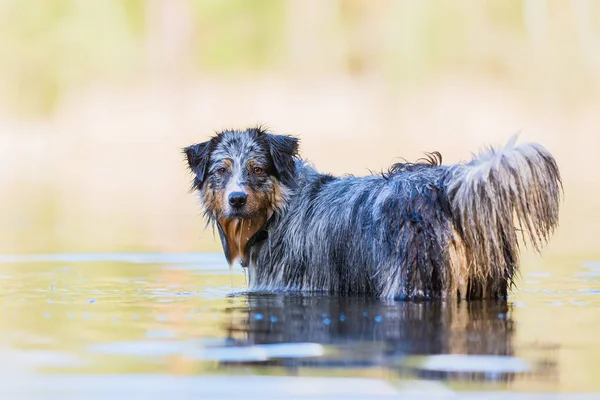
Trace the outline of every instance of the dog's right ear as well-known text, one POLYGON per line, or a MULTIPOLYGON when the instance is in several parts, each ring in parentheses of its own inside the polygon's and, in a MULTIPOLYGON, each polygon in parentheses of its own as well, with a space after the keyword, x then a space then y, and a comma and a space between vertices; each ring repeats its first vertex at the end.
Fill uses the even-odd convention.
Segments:
POLYGON ((190 170, 196 175, 194 183, 194 187, 200 188, 206 177, 211 145, 211 140, 206 142, 200 143, 188 146, 182 151, 185 153, 190 170))

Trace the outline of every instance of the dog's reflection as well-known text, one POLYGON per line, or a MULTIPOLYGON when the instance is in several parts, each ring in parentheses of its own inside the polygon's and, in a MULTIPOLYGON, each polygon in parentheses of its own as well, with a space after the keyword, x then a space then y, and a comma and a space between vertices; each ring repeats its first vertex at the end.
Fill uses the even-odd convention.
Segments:
MULTIPOLYGON (((408 357, 416 355, 450 354, 512 356, 514 352, 515 325, 511 318, 511 308, 506 301, 436 302, 404 302, 384 301, 358 297, 336 297, 299 295, 289 296, 267 295, 247 295, 247 307, 230 308, 232 318, 226 326, 228 337, 240 344, 255 345, 289 343, 319 343, 329 350, 321 357, 299 359, 289 358, 270 360, 263 364, 291 367, 304 366, 323 367, 330 366, 345 367, 378 366, 388 367, 401 364, 408 357)), ((506 374, 502 374, 503 380, 508 378, 506 374)))

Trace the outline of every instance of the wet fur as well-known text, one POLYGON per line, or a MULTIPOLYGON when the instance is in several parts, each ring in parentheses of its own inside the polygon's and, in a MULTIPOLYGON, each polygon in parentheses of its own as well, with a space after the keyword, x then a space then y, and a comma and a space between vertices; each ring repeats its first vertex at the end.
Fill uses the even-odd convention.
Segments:
POLYGON ((562 189, 560 174, 555 160, 547 150, 538 144, 532 143, 515 146, 515 137, 503 148, 485 150, 471 161, 463 164, 443 165, 440 153, 432 153, 416 163, 397 163, 383 174, 360 177, 336 177, 320 173, 297 156, 298 142, 296 138, 270 134, 259 128, 242 131, 226 131, 205 142, 185 148, 190 167, 195 174, 194 187, 199 190, 206 217, 218 227, 227 259, 232 263, 237 256, 249 269, 250 289, 261 291, 287 290, 296 291, 315 291, 342 294, 358 293, 387 298, 497 298, 506 296, 518 272, 519 241, 527 240, 538 252, 558 225, 559 203, 562 189), (236 229, 244 231, 244 222, 231 225, 223 223, 221 190, 211 173, 212 164, 222 156, 224 143, 249 148, 244 159, 259 158, 268 164, 270 184, 247 188, 256 200, 257 216, 254 236, 243 235, 246 243, 232 252, 236 229))

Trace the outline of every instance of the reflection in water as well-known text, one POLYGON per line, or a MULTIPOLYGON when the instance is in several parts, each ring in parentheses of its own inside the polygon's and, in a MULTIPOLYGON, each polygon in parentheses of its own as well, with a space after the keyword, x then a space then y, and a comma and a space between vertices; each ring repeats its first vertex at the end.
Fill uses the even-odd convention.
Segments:
MULTIPOLYGON (((152 373, 156 376, 187 376, 203 391, 216 375, 226 375, 228 380, 249 376, 286 375, 328 379, 333 376, 354 379, 370 378, 402 386, 417 382, 431 389, 538 391, 597 391, 598 359, 597 317, 600 304, 596 275, 590 276, 597 264, 589 263, 570 273, 562 262, 526 272, 520 289, 512 294, 508 302, 396 302, 357 297, 332 297, 320 295, 261 294, 240 292, 244 286, 242 274, 234 274, 234 289, 227 268, 199 255, 113 255, 105 255, 101 262, 86 262, 83 255, 56 255, 50 263, 28 257, 0 260, 3 293, 0 297, 0 353, 5 361, 4 378, 16 384, 44 378, 49 385, 72 385, 74 375, 97 376, 96 387, 103 387, 117 375, 125 381, 136 375, 152 373), (105 262, 110 257, 128 262, 105 262)), ((241 398, 247 398, 247 387, 237 386, 241 398)))
POLYGON ((224 326, 228 336, 239 345, 259 345, 281 343, 317 343, 325 345, 327 350, 323 356, 310 358, 285 358, 262 361, 254 364, 292 368, 305 367, 385 367, 404 372, 412 372, 422 377, 443 378, 448 377, 478 379, 511 380, 516 372, 524 372, 524 361, 514 357, 513 341, 515 334, 515 325, 510 316, 510 309, 506 301, 483 302, 404 302, 384 301, 359 297, 349 297, 256 295, 252 294, 247 297, 247 305, 225 310, 237 316, 224 326), (504 356, 500 358, 485 359, 495 366, 492 374, 482 370, 483 358, 478 358, 478 363, 468 357, 449 358, 450 365, 437 359, 434 364, 425 356, 437 354, 504 356), (453 368, 454 361, 462 365, 459 369, 453 368))

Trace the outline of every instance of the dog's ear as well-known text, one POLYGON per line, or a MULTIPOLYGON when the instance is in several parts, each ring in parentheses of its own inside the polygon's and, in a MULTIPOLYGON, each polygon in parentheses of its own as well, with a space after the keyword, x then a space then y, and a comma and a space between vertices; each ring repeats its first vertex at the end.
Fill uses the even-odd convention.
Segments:
POLYGON ((183 149, 186 156, 189 167, 196 176, 194 186, 198 188, 202 185, 206 177, 211 146, 211 141, 191 145, 183 149))
POLYGON ((295 162, 294 158, 297 156, 299 145, 298 139, 287 135, 280 135, 268 134, 266 135, 269 145, 270 154, 273 160, 274 166, 282 181, 286 182, 293 178, 295 171, 295 162))

